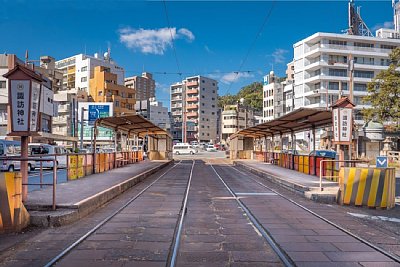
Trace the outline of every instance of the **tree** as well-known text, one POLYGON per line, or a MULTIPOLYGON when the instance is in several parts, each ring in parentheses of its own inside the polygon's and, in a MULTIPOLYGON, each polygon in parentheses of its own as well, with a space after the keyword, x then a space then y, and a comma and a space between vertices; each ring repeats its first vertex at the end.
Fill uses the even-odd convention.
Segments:
POLYGON ((218 105, 222 108, 226 105, 231 105, 235 104, 242 98, 244 98, 245 102, 245 104, 253 108, 257 111, 261 111, 263 107, 263 84, 259 82, 255 82, 251 84, 243 87, 239 91, 236 95, 232 95, 228 94, 224 96, 219 96, 218 101, 218 105))
POLYGON ((400 48, 395 48, 389 56, 391 61, 388 69, 380 72, 367 86, 368 95, 363 98, 363 102, 371 105, 373 107, 363 110, 364 119, 367 121, 371 120, 375 120, 382 123, 387 122, 395 122, 397 130, 400 130, 400 72, 398 69, 400 62, 400 48))

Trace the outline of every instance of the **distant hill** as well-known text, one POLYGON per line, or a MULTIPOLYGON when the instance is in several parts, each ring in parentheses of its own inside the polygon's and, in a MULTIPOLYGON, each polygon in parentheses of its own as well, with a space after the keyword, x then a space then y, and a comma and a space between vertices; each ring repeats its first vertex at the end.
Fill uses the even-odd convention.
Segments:
POLYGON ((246 99, 245 100, 244 104, 255 109, 257 111, 262 111, 263 105, 263 84, 260 82, 255 82, 241 88, 239 92, 235 95, 232 95, 228 94, 223 96, 219 96, 218 99, 218 106, 222 108, 226 105, 230 105, 235 104, 242 98, 246 99))

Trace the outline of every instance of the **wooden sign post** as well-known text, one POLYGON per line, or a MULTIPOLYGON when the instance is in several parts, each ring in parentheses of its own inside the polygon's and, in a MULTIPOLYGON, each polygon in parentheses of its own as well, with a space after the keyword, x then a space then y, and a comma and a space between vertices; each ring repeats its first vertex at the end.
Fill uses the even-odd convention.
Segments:
MULTIPOLYGON (((38 129, 38 125, 40 98, 42 83, 44 81, 41 76, 29 68, 25 66, 17 64, 14 69, 11 70, 2 76, 8 79, 8 92, 10 112, 9 117, 9 123, 11 123, 11 130, 9 136, 21 136, 21 158, 28 158, 28 149, 29 137, 32 136, 37 135, 38 129)), ((28 183, 28 161, 21 161, 21 170, 23 187, 22 188, 22 200, 26 202, 28 189, 26 184, 28 183)))

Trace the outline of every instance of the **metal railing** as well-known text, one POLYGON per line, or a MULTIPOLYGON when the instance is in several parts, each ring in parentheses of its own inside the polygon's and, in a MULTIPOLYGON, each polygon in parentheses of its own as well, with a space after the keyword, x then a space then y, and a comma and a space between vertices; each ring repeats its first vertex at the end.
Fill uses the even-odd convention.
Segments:
POLYGON ((333 176, 335 175, 327 176, 323 176, 323 164, 324 162, 328 162, 347 163, 368 163, 368 168, 369 166, 369 161, 363 160, 332 160, 326 159, 320 161, 319 176, 319 187, 320 191, 323 191, 322 182, 322 178, 337 178, 340 176, 333 176))
POLYGON ((44 185, 47 186, 51 186, 53 187, 52 194, 52 210, 56 210, 56 194, 57 174, 57 168, 56 159, 48 160, 50 159, 37 158, 33 157, 23 158, 11 156, 7 157, 0 157, 0 160, 13 161, 18 161, 23 162, 28 161, 40 161, 42 166, 42 161, 52 161, 53 163, 53 183, 43 183, 43 177, 41 177, 40 183, 22 183, 22 186, 37 185, 41 187, 44 185))

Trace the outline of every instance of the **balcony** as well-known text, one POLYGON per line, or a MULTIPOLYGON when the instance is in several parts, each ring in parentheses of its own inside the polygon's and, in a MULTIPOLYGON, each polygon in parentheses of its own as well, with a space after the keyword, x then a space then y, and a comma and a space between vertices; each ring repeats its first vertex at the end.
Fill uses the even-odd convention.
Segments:
POLYGON ((170 99, 172 100, 170 101, 182 101, 182 97, 174 97, 170 99))
POLYGON ((187 87, 194 86, 198 86, 198 82, 196 81, 190 81, 192 82, 187 82, 186 85, 187 87))
POLYGON ((175 111, 177 112, 172 112, 172 115, 177 116, 181 116, 182 114, 182 112, 180 111, 175 111))
POLYGON ((198 94, 198 89, 189 89, 187 91, 186 89, 186 93, 189 95, 190 94, 198 94))
POLYGON ((196 112, 189 112, 185 115, 189 118, 190 117, 198 117, 198 113, 196 112))
POLYGON ((198 101, 198 97, 197 96, 195 97, 189 97, 185 100, 188 102, 197 102, 198 101))
POLYGON ((186 109, 187 107, 187 111, 188 110, 198 109, 198 105, 197 104, 193 104, 191 105, 187 105, 186 109))

